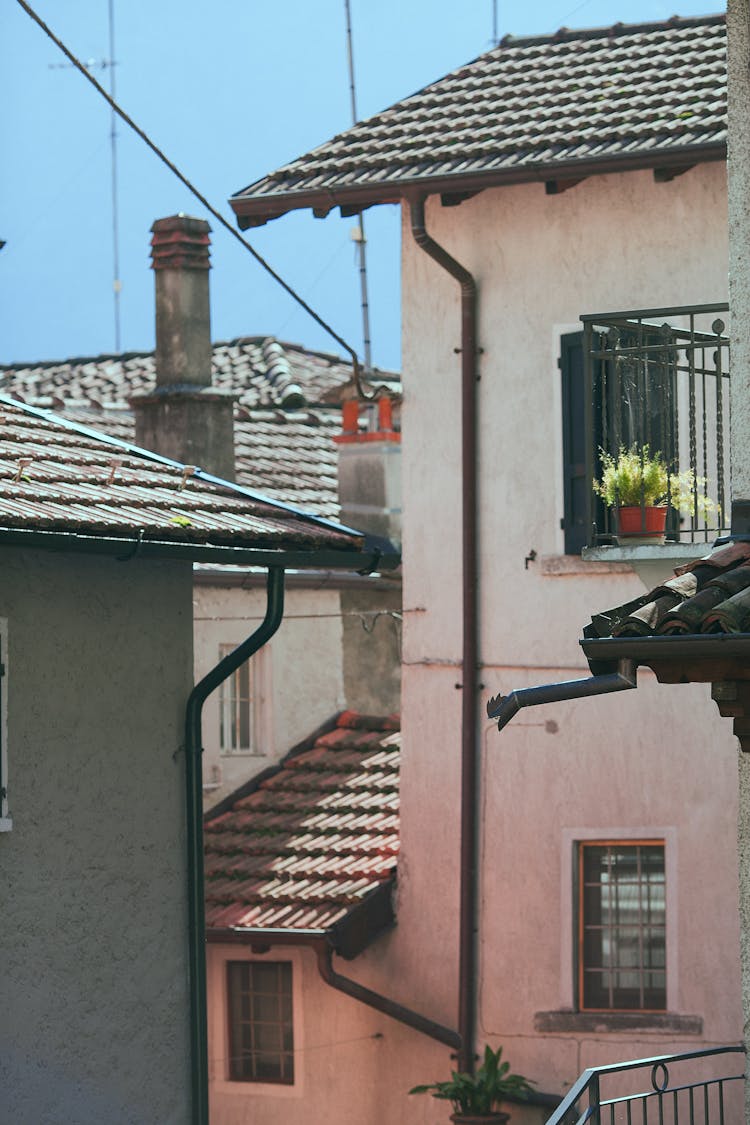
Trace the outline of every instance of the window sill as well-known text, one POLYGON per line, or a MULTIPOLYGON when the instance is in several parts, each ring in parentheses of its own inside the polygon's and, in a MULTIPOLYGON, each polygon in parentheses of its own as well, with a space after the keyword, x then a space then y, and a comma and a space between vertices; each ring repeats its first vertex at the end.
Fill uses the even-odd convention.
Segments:
POLYGON ((579 1012, 559 1010, 534 1013, 534 1029, 539 1032, 579 1032, 584 1034, 607 1032, 629 1032, 633 1031, 674 1035, 701 1036, 703 1031, 703 1018, 696 1015, 684 1015, 668 1012, 661 1013, 653 1012, 644 1013, 634 1012, 579 1012))
POLYGON ((585 559, 578 555, 551 555, 540 557, 540 572, 543 577, 569 577, 574 576, 621 573, 633 574, 633 567, 629 562, 617 561, 606 559, 596 561, 585 559))
POLYGON ((0 817, 0 833, 5 832, 10 832, 13 826, 12 817, 0 817))

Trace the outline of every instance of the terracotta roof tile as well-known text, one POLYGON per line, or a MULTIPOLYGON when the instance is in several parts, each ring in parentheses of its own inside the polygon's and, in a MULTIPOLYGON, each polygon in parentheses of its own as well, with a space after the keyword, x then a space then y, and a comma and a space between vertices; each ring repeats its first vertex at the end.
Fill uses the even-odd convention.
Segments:
POLYGON ((314 206, 326 211, 341 203, 394 201, 403 185, 440 182, 440 191, 460 190, 463 181, 474 176, 475 183, 553 178, 557 169, 583 162, 593 165, 625 160, 643 167, 675 154, 722 158, 726 142, 725 17, 713 16, 581 31, 562 30, 552 35, 525 39, 505 38, 496 48, 236 193, 230 201, 243 226, 261 222, 297 207, 314 206))
POLYGON ((710 634, 750 633, 750 543, 738 541, 716 549, 697 561, 679 567, 675 572, 675 578, 661 584, 637 599, 594 616, 585 633, 590 639, 710 634))
POLYGON ((398 850, 398 767, 400 736, 394 716, 381 720, 345 712, 330 732, 320 736, 312 747, 290 754, 275 773, 229 801, 229 807, 207 819, 205 829, 207 926, 211 929, 240 928, 329 929, 375 892, 393 880, 398 850))

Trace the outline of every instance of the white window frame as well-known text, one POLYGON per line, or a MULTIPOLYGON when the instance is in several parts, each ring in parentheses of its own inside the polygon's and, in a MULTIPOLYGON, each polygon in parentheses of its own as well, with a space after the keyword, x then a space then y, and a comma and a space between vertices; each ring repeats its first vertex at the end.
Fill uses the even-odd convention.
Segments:
MULTIPOLYGON (((269 670, 270 658, 265 645, 220 685, 217 694, 217 741, 219 758, 256 757, 265 757, 271 744, 272 733, 269 722, 271 708, 267 705, 270 698, 269 670), (249 712, 248 718, 249 746, 227 747, 222 746, 222 728, 224 721, 224 707, 229 711, 230 703, 225 699, 228 685, 236 686, 241 668, 247 666, 249 697, 247 704, 249 712)), ((233 652, 239 642, 227 641, 219 644, 219 660, 233 652)))
POLYGON ((8 619, 0 618, 0 662, 3 672, 0 676, 0 832, 6 832, 12 830, 12 819, 9 812, 8 781, 8 741, 7 736, 8 726, 7 722, 8 702, 8 619))
POLYGON ((578 956, 578 905, 577 890, 578 844, 603 840, 633 842, 649 839, 664 840, 665 860, 666 937, 666 1013, 680 1013, 679 997, 678 950, 678 880, 677 829, 673 826, 640 826, 629 827, 598 827, 564 828, 562 835, 560 882, 560 989, 559 1008, 564 1011, 578 1011, 578 999, 576 983, 578 956))
POLYGON ((207 994, 211 999, 209 1013, 209 1059, 211 1088, 217 1094, 225 1094, 250 1098, 256 1097, 303 1098, 305 1084, 305 1052, 302 998, 302 974, 304 969, 303 958, 300 950, 281 946, 269 949, 267 953, 260 954, 242 946, 223 946, 210 943, 207 949, 207 994), (229 1079, 229 1051, 230 1043, 227 986, 227 962, 244 960, 260 963, 286 961, 292 965, 292 1016, 294 1033, 295 1075, 293 1084, 240 1081, 229 1079))

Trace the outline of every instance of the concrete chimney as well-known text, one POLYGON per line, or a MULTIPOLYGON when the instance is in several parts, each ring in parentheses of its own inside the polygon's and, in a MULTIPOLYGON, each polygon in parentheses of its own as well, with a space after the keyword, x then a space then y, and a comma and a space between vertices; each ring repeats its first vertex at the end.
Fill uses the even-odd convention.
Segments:
POLYGON ((212 388, 211 369, 212 356, 209 303, 209 224, 202 220, 181 214, 156 221, 152 227, 151 254, 155 280, 156 318, 156 388, 151 394, 133 396, 131 405, 135 413, 137 444, 184 463, 195 465, 226 479, 234 480, 233 394, 212 388))
POLYGON ((388 395, 383 395, 378 402, 376 430, 359 431, 359 402, 353 399, 344 402, 342 409, 342 434, 334 438, 338 448, 338 480, 342 522, 354 528, 382 536, 399 546, 401 541, 401 433, 393 429, 392 402, 388 395))

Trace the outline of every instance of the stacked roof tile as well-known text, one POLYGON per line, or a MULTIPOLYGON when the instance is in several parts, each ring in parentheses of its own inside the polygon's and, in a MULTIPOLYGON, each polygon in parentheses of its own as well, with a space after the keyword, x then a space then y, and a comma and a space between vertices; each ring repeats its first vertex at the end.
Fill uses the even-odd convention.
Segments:
POLYGON ((205 823, 206 889, 206 919, 209 932, 274 929, 328 933, 375 895, 387 893, 393 880, 398 849, 399 800, 398 795, 400 738, 398 717, 380 719, 344 711, 332 726, 304 747, 291 752, 280 765, 228 799, 205 823))
POLYGON ((677 636, 725 634, 742 634, 750 632, 750 543, 738 541, 718 548, 701 559, 677 568, 675 576, 642 596, 614 609, 595 615, 586 631, 586 637, 633 638, 655 636, 677 636))
POLYGON ((498 47, 233 195, 231 202, 242 226, 263 222, 296 207, 311 207, 324 214, 336 205, 355 207, 397 200, 406 185, 441 192, 558 176, 562 169, 604 170, 605 166, 656 167, 665 162, 723 159, 726 151, 726 77, 724 16, 715 16, 579 31, 562 30, 551 36, 517 39, 506 37, 498 47))
MULTIPOLYGON (((233 392, 237 397, 235 412, 236 477, 238 482, 278 500, 330 518, 338 516, 336 448, 331 438, 340 431, 339 401, 342 389, 351 381, 351 366, 337 357, 311 351, 267 337, 249 337, 213 345, 213 382, 217 388, 233 392)), ((153 390, 156 377, 153 352, 0 367, 0 390, 30 405, 53 409, 70 419, 127 442, 134 441, 134 419, 128 405, 131 396, 153 390)), ((398 390, 398 380, 393 375, 378 373, 378 382, 392 383, 398 390)))
POLYGON ((90 536, 110 536, 149 541, 297 549, 316 547, 356 550, 361 540, 313 519, 308 519, 230 484, 217 483, 191 467, 180 466, 36 408, 26 406, 0 394, 0 532, 39 531, 90 536))

